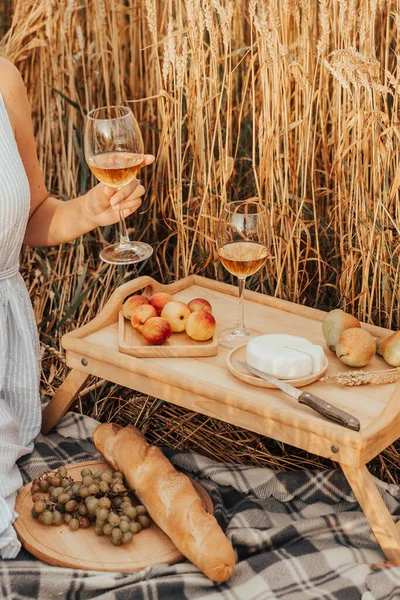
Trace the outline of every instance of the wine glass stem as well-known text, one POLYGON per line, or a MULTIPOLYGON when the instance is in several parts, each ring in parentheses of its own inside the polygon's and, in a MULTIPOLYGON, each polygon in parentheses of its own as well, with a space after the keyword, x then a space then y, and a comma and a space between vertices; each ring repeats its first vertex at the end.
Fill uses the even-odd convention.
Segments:
POLYGON ((130 240, 128 235, 127 233, 126 222, 124 217, 123 210, 119 210, 120 226, 120 246, 127 246, 130 244, 130 240))
POLYGON ((246 277, 238 277, 239 295, 239 309, 237 325, 234 331, 235 334, 245 334, 244 309, 244 294, 246 277))

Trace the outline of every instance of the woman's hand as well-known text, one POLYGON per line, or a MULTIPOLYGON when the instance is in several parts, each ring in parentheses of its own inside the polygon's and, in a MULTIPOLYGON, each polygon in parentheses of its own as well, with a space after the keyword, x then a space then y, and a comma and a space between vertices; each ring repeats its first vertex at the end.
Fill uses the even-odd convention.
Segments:
MULTIPOLYGON (((126 217, 133 213, 141 206, 142 200, 141 198, 145 192, 145 188, 140 184, 134 181, 118 190, 102 183, 98 184, 81 197, 81 209, 84 218, 95 226, 105 226, 113 224, 119 221, 119 209, 123 207, 124 215, 126 217)), ((153 155, 145 155, 144 160, 141 166, 151 165, 155 158, 153 155)))

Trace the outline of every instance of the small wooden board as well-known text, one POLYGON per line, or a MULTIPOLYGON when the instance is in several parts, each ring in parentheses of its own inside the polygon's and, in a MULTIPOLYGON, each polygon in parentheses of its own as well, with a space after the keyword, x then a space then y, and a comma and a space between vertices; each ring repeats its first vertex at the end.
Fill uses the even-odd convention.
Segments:
MULTIPOLYGON (((226 363, 229 370, 233 375, 242 381, 258 387, 265 388, 276 389, 275 385, 249 372, 238 364, 239 360, 246 363, 246 349, 247 343, 230 351, 226 358, 226 363)), ((324 368, 319 372, 302 378, 292 379, 282 379, 282 381, 286 382, 297 388, 303 387, 309 385, 322 377, 328 368, 328 360, 325 356, 324 368)))
POLYGON ((191 339, 185 332, 179 333, 173 333, 167 342, 161 345, 150 345, 144 338, 131 324, 129 320, 124 318, 121 310, 119 316, 119 351, 137 357, 153 357, 157 358, 180 357, 200 357, 215 356, 218 351, 218 342, 215 334, 210 340, 201 342, 191 339))
MULTIPOLYGON (((31 483, 21 489, 17 497, 16 506, 16 511, 19 515, 14 524, 19 538, 26 549, 38 558, 51 565, 79 569, 101 571, 126 572, 135 572, 155 563, 173 564, 185 559, 167 535, 154 523, 148 528, 135 535, 131 544, 114 547, 106 536, 97 536, 93 527, 72 532, 67 525, 55 526, 46 526, 31 517, 32 499, 30 492, 31 483)), ((105 470, 110 467, 105 461, 95 460, 67 465, 68 474, 79 479, 82 467, 88 467, 97 470, 105 470)), ((207 512, 213 514, 213 505, 210 496, 200 485, 192 481, 193 486, 201 499, 207 512)))

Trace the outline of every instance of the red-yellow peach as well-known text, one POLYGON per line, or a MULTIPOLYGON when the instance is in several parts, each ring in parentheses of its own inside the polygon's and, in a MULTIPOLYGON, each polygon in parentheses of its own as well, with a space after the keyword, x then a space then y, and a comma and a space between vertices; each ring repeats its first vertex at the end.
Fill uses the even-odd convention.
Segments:
POLYGON ((145 339, 149 343, 153 345, 160 345, 164 343, 168 340, 172 333, 171 327, 169 323, 166 319, 156 316, 148 319, 144 324, 142 330, 142 334, 145 339))
POLYGON ((145 322, 150 318, 157 316, 157 312, 155 308, 149 304, 142 304, 137 307, 134 311, 131 318, 131 322, 133 327, 141 333, 145 322))
POLYGON ((172 332, 183 332, 185 329, 187 319, 191 313, 189 307, 184 302, 178 301, 171 301, 166 304, 163 309, 161 313, 161 317, 166 319, 171 325, 172 332))
POLYGON ((149 303, 156 309, 158 317, 159 316, 160 316, 163 309, 166 304, 172 301, 173 301, 173 296, 171 294, 163 292, 158 292, 149 297, 149 303))
POLYGON ((199 310, 204 310, 210 313, 212 313, 212 307, 208 300, 207 300, 203 298, 196 298, 191 300, 188 304, 189 309, 193 312, 199 310))
POLYGON ((136 294, 127 298, 122 307, 122 310, 124 317, 130 320, 134 311, 139 305, 148 304, 149 300, 145 295, 136 294))
POLYGON ((205 341, 209 339, 214 335, 216 324, 214 316, 210 313, 204 310, 196 310, 189 315, 186 322, 186 332, 188 336, 197 341, 205 341))

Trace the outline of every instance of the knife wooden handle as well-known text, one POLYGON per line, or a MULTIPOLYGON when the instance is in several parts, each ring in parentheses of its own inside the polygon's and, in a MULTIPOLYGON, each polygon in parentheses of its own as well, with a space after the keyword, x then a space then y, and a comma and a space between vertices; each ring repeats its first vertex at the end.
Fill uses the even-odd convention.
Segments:
POLYGON ((342 425, 348 428, 356 431, 360 431, 360 423, 358 419, 352 415, 308 392, 303 392, 298 398, 298 402, 305 405, 331 420, 333 420, 342 425))

